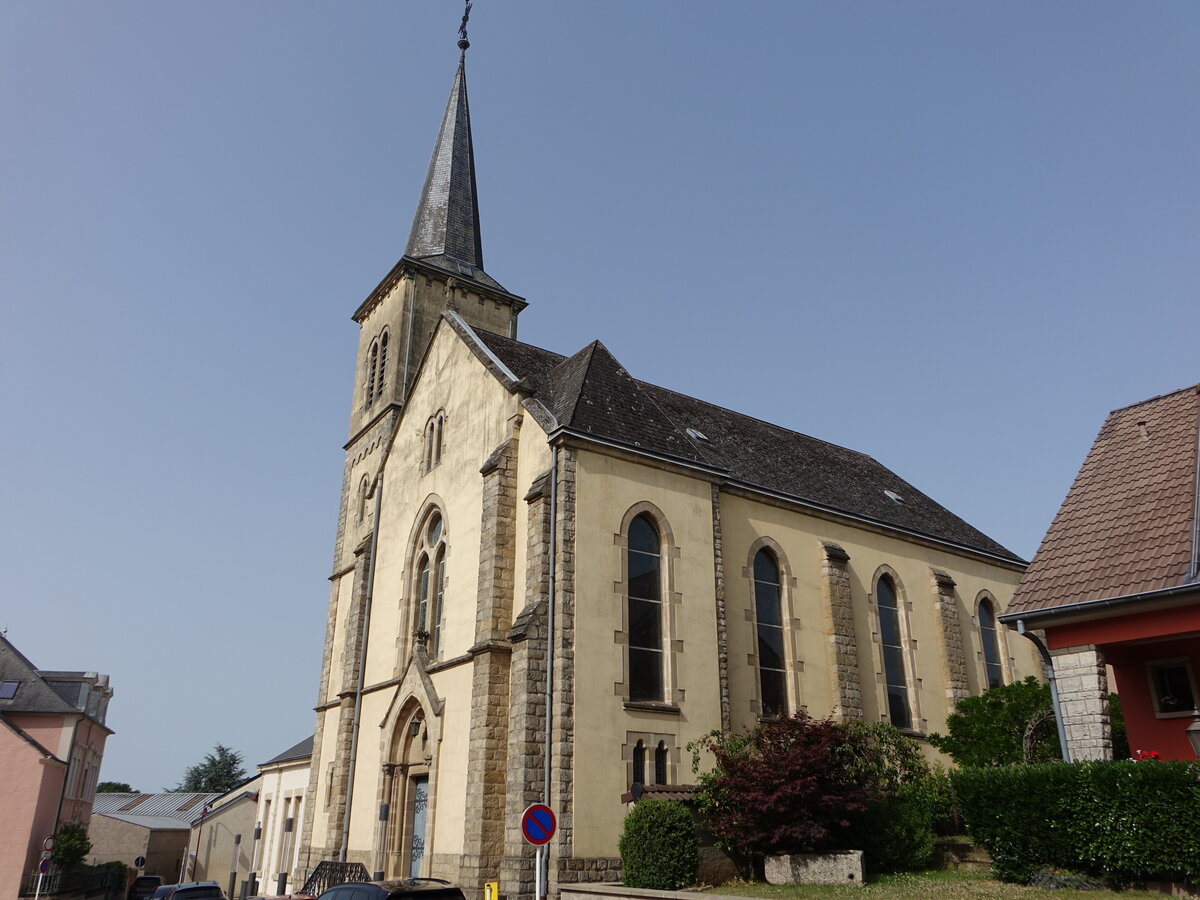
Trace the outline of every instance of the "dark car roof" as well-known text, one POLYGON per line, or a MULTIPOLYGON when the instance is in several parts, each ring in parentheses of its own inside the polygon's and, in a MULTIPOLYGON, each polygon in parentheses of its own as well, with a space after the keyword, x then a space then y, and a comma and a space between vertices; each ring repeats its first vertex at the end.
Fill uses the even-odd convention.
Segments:
POLYGON ((462 889, 439 879, 411 879, 376 882, 350 882, 332 886, 319 896, 324 897, 336 891, 359 891, 359 900, 403 900, 408 897, 448 900, 461 900, 464 896, 462 889))

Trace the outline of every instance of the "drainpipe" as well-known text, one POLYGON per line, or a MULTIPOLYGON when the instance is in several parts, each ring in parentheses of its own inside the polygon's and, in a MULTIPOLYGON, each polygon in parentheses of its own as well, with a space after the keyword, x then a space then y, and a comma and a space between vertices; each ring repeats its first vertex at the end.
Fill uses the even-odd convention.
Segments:
POLYGON ((1051 693, 1051 698, 1062 755, 1064 762, 1071 762, 1071 756, 1066 737, 1065 728, 1062 715, 1059 695, 1052 658, 1044 642, 1034 633, 1026 630, 1024 619, 1018 619, 1016 623, 1017 632, 1031 641, 1038 650, 1042 658, 1051 693))
POLYGON ((364 617, 359 652, 359 671, 356 685, 346 793, 339 853, 339 862, 346 862, 356 767, 356 755, 360 725, 372 602, 380 524, 383 471, 381 467, 374 484, 375 501, 373 530, 371 539, 366 591, 364 602, 364 617))
MULTIPOLYGON (((553 809, 551 801, 551 772, 553 736, 554 656, 557 524, 557 480, 559 447, 555 444, 552 448, 552 459, 550 493, 550 533, 548 545, 549 560, 548 575, 547 632, 546 726, 544 754, 544 771, 543 802, 553 809)), ((548 846, 540 856, 539 864, 542 869, 539 882, 545 891, 548 887, 549 851, 548 846)))

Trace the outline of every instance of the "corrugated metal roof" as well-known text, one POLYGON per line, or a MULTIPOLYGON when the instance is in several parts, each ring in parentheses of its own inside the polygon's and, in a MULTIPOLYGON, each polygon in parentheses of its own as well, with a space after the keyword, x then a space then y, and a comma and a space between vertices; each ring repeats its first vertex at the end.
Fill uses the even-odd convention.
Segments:
POLYGON ((129 821, 129 817, 164 817, 187 823, 198 813, 204 803, 210 803, 223 794, 219 793, 166 792, 155 794, 114 793, 97 793, 93 805, 93 813, 107 815, 129 821))

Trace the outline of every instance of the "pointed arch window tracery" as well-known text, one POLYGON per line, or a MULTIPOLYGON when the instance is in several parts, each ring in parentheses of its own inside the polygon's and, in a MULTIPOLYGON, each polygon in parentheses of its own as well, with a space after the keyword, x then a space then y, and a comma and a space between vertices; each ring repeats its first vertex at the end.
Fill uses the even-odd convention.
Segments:
POLYGON ((447 546, 445 538, 444 520, 440 511, 435 508, 428 515, 418 533, 414 556, 414 587, 413 636, 416 641, 425 645, 431 658, 438 658, 441 649, 445 591, 447 546))

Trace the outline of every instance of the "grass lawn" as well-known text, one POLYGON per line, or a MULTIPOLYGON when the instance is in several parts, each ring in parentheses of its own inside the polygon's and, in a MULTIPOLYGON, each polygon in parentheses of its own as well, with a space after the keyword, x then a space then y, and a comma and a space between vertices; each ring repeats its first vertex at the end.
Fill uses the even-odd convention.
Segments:
POLYGON ((756 898, 776 898, 804 900, 878 900, 882 898, 906 900, 1062 900, 1066 897, 1074 897, 1080 900, 1164 900, 1165 895, 1153 892, 1130 890, 1118 892, 1106 890, 1094 891, 1054 890, 1004 883, 991 878, 987 873, 959 870, 870 877, 864 885, 771 885, 764 882, 748 883, 731 882, 710 889, 708 893, 756 898))

